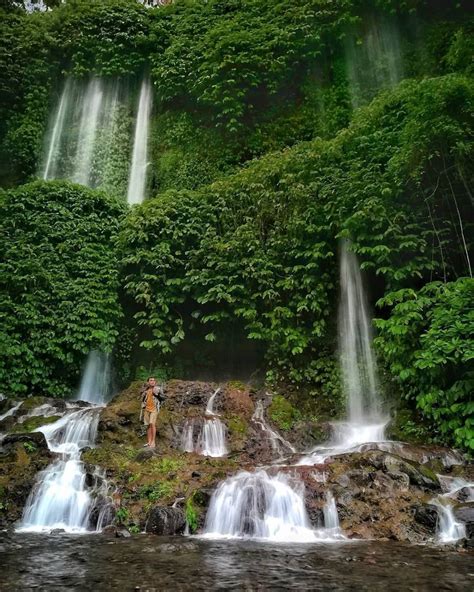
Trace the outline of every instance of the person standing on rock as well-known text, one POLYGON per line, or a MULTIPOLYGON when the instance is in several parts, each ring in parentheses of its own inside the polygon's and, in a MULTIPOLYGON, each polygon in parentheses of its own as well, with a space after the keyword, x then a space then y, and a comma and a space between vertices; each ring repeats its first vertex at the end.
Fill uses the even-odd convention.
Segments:
POLYGON ((160 409, 160 403, 165 400, 162 384, 159 388, 154 377, 149 377, 146 383, 140 392, 142 413, 145 426, 147 426, 147 444, 143 447, 155 448, 156 426, 157 417, 160 409))

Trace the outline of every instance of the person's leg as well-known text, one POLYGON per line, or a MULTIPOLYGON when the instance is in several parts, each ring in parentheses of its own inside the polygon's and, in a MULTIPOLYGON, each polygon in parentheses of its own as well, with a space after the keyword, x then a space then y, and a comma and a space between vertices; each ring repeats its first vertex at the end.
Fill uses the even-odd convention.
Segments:
POLYGON ((147 443, 150 448, 153 444, 154 446, 154 434, 153 432, 154 424, 150 423, 148 426, 147 433, 147 443))
POLYGON ((151 433, 150 439, 149 446, 153 448, 155 447, 156 428, 156 424, 154 423, 150 423, 151 433))

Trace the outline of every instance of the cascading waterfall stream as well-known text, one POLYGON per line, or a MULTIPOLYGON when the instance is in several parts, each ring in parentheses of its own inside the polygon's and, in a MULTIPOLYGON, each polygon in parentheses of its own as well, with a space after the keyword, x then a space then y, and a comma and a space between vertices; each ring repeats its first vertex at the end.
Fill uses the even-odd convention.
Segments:
POLYGON ((379 15, 365 15, 360 28, 347 35, 345 45, 345 60, 352 104, 356 108, 370 101, 380 90, 393 87, 403 79, 403 65, 399 26, 395 19, 379 15))
POLYGON ((66 117, 67 111, 68 113, 72 94, 72 84, 71 79, 67 79, 64 86, 57 111, 54 119, 54 123, 49 143, 46 161, 42 175, 43 180, 55 179, 57 175, 58 162, 60 153, 60 142, 63 137, 66 117))
POLYGON ((92 78, 89 83, 82 106, 82 110, 75 162, 75 166, 72 177, 72 180, 83 185, 89 186, 91 175, 91 165, 103 100, 104 94, 103 83, 101 79, 96 78, 92 78))
POLYGON ((152 106, 152 88, 149 80, 145 79, 142 83, 139 100, 138 112, 136 120, 132 159, 129 180, 127 196, 127 202, 130 204, 139 204, 144 200, 145 196, 147 174, 148 162, 148 151, 149 129, 150 118, 152 106))
POLYGON ((278 461, 282 458, 284 454, 292 453, 296 453, 296 450, 291 443, 286 440, 279 434, 269 426, 265 420, 263 404, 260 399, 256 404, 254 413, 251 420, 258 425, 264 433, 265 432, 268 436, 273 450, 278 456, 278 461))
MULTIPOLYGON (((96 406, 75 409, 53 423, 41 427, 36 430, 42 432, 45 436, 49 449, 61 457, 40 473, 27 501, 18 530, 38 532, 63 529, 67 532, 84 532, 88 530, 90 521, 90 513, 93 507, 93 500, 86 485, 86 473, 80 458, 82 448, 94 445, 97 432, 100 411, 106 399, 108 385, 105 379, 109 373, 108 357, 93 351, 88 359, 79 393, 96 406)), ((105 514, 105 508, 98 518, 97 528, 101 528, 105 514)))
POLYGON ((88 402, 94 405, 102 405, 107 401, 110 391, 111 376, 110 355, 97 351, 93 351, 89 353, 86 363, 77 397, 77 400, 88 402))
POLYGON ((298 463, 299 465, 324 463, 327 459, 336 454, 360 450, 368 443, 378 443, 379 448, 390 449, 391 445, 385 440, 385 428, 388 420, 383 413, 379 393, 375 358, 372 348, 372 334, 366 294, 364 289, 359 263, 356 256, 350 249, 350 243, 344 240, 341 245, 340 280, 341 297, 338 316, 339 328, 339 342, 343 389, 347 399, 347 421, 332 423, 333 438, 326 445, 315 448, 310 455, 302 458, 298 463))
POLYGON ((272 477, 264 469, 253 473, 241 472, 221 483, 212 496, 206 519, 203 537, 210 538, 252 538, 286 543, 291 542, 304 543, 322 541, 340 540, 340 536, 334 538, 332 533, 333 527, 314 530, 311 526, 304 502, 304 487, 301 481, 282 472, 272 477))
POLYGON ((182 450, 189 452, 195 452, 204 456, 217 457, 225 456, 228 452, 226 442, 226 426, 218 417, 214 410, 214 405, 216 397, 220 391, 219 387, 211 396, 208 401, 205 412, 206 417, 202 420, 195 418, 186 420, 182 429, 180 445, 182 450))

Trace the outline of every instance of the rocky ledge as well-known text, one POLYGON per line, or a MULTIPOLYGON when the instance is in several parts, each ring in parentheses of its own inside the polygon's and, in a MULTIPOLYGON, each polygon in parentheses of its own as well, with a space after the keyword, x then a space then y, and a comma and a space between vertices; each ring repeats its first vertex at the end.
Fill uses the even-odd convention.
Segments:
MULTIPOLYGON (((382 446, 366 445, 357 452, 336 456, 319 465, 307 466, 295 465, 302 456, 294 451, 307 450, 328 436, 328 425, 301 419, 283 427, 271 421, 272 396, 235 382, 219 385, 213 383, 176 381, 167 382, 165 389, 166 401, 159 415, 157 426, 157 447, 153 450, 144 448, 145 430, 140 421, 139 383, 135 383, 118 395, 101 413, 96 447, 84 451, 82 457, 88 472, 88 480, 93 484, 96 465, 105 471, 114 517, 113 525, 104 530, 115 534, 144 531, 167 535, 183 533, 187 524, 191 531, 198 532, 202 529, 212 493, 219 482, 238 471, 266 467, 268 473, 286 471, 299 478, 305 484, 305 502, 311 522, 316 527, 321 526, 327 492, 331 491, 335 499, 342 529, 349 538, 391 539, 416 543, 433 540, 438 519, 437 509, 433 501, 446 490, 439 473, 451 478, 463 478, 471 484, 474 480, 473 466, 465 463, 459 453, 445 448, 408 445, 397 443, 382 446), (198 436, 185 439, 191 425, 197 432, 215 417, 225 425, 227 454, 221 457, 203 456, 198 436), (219 386, 220 390, 214 399, 213 416, 205 413, 209 399, 219 386), (194 452, 182 450, 192 445, 194 452)), ((2 475, 0 479, 0 514, 3 527, 18 520, 37 471, 45 467, 51 460, 42 435, 37 432, 22 434, 13 420, 13 433, 4 438, 0 452, 2 475)), ((473 546, 474 518, 470 493, 460 489, 451 500, 455 517, 466 526, 467 546, 473 546)), ((39 405, 51 405, 51 401, 35 401, 39 405)))

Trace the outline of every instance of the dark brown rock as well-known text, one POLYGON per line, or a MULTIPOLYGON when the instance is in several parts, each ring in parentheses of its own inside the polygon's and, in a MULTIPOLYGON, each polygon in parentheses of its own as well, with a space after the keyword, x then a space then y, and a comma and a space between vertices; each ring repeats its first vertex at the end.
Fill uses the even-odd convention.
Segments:
POLYGON ((158 506, 151 509, 148 514, 145 527, 145 531, 159 535, 173 535, 183 533, 185 528, 186 520, 184 512, 181 508, 175 507, 162 507, 158 506))

